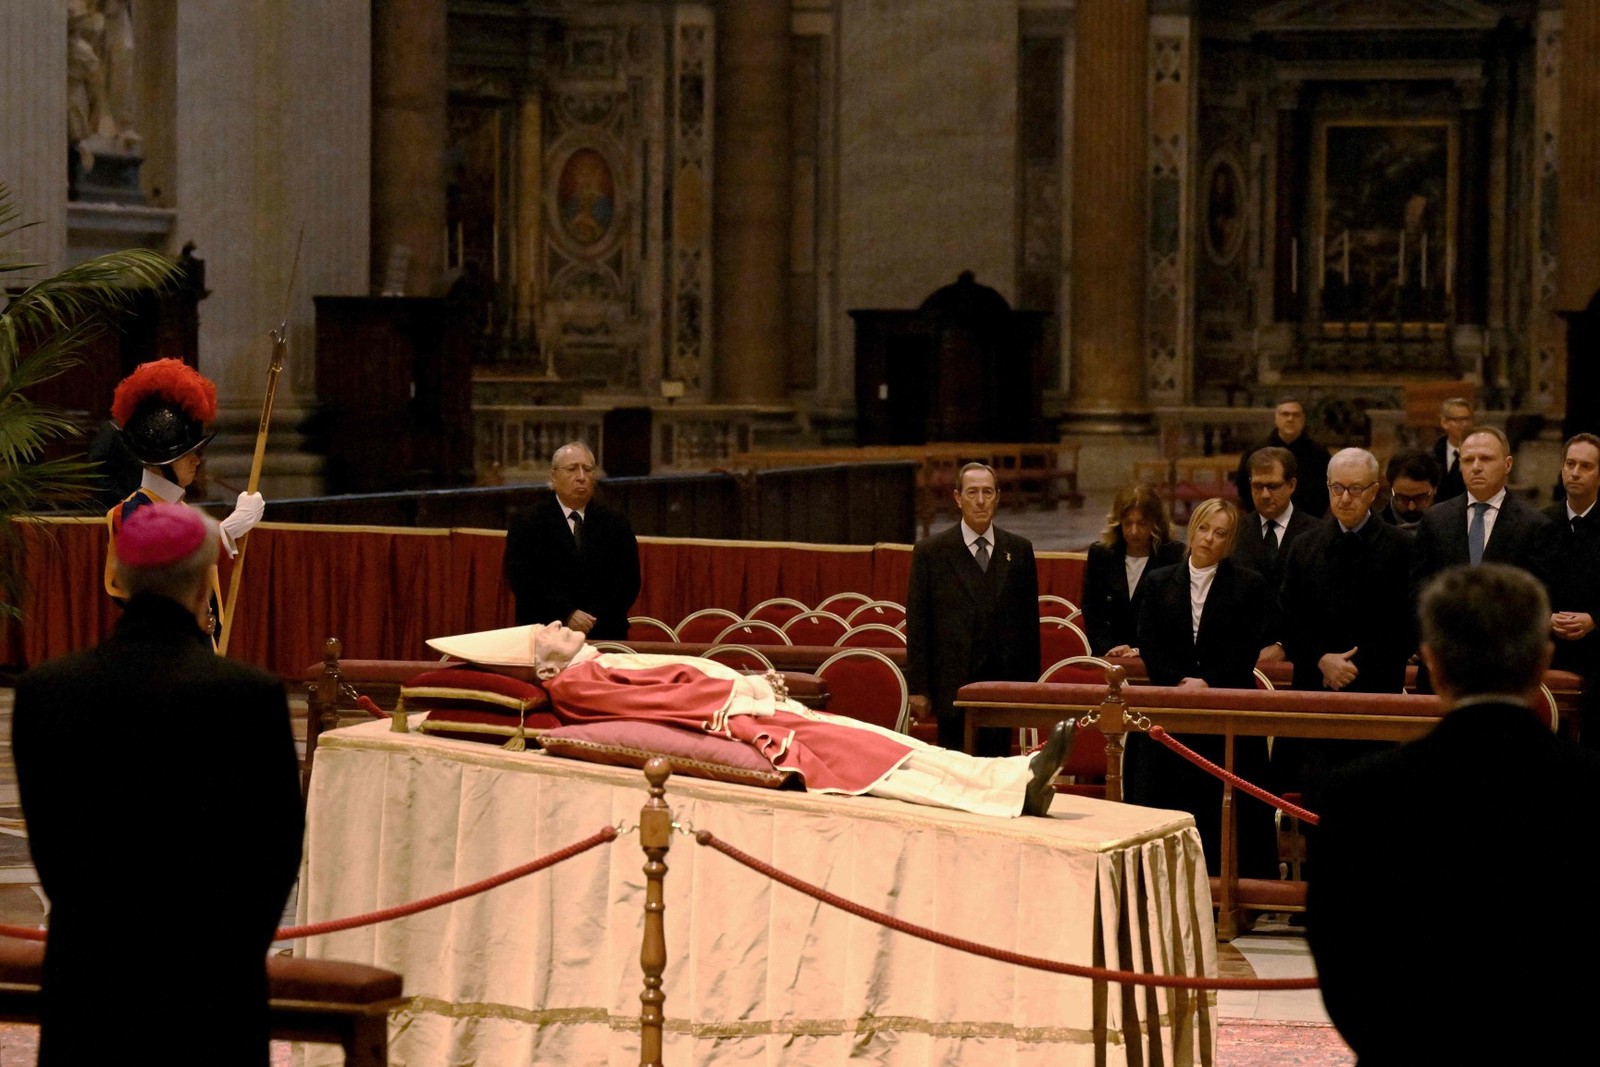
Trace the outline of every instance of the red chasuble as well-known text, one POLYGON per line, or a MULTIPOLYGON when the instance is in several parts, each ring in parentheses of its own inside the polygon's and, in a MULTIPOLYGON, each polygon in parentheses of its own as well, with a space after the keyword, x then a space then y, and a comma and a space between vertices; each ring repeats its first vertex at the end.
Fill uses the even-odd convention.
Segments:
POLYGON ((913 748, 872 730, 808 718, 782 709, 771 715, 729 714, 737 681, 705 674, 688 661, 640 669, 624 669, 602 665, 602 656, 571 665, 544 684, 558 718, 573 724, 629 719, 704 731, 744 743, 755 749, 777 769, 799 774, 810 791, 856 794, 866 792, 907 759, 913 748))

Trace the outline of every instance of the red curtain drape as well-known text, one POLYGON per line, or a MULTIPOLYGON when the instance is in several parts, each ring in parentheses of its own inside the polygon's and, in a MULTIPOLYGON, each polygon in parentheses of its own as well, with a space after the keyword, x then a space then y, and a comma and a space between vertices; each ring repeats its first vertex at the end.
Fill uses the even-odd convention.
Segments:
MULTIPOLYGON (((346 658, 428 659, 427 637, 497 628, 513 623, 513 603, 502 577, 505 534, 493 531, 262 524, 251 534, 229 653, 290 678, 321 659, 326 638, 339 637, 346 658)), ((860 590, 878 599, 905 601, 911 552, 907 545, 847 546, 641 538, 643 590, 632 612, 674 622, 701 607, 723 607, 741 613, 770 596, 787 596, 811 605, 836 592, 860 590)), ((23 667, 98 643, 114 626, 119 610, 101 587, 108 532, 100 519, 21 522, 27 584, 22 625, 9 627, 0 651, 8 663, 23 667)), ((1083 556, 1073 553, 1042 553, 1039 557, 1040 591, 1081 599, 1083 556)), ((220 570, 225 590, 231 566, 225 561, 220 570)))

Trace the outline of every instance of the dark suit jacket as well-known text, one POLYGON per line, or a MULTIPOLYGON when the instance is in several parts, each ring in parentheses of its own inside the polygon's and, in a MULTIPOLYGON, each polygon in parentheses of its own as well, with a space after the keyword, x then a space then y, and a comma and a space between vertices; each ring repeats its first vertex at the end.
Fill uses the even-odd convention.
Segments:
POLYGON ((1359 648, 1354 660, 1359 675, 1346 691, 1399 693, 1403 687, 1407 662, 1417 646, 1415 612, 1410 593, 1411 537, 1371 515, 1357 533, 1346 535, 1331 515, 1297 540, 1285 564, 1279 604, 1285 623, 1283 638, 1286 653, 1294 665, 1293 687, 1314 692, 1325 688, 1317 660, 1324 654, 1359 648))
POLYGON ((1185 553, 1182 542, 1170 542, 1157 546, 1146 564, 1146 569, 1131 597, 1127 589, 1126 554, 1122 548, 1111 548, 1097 542, 1089 546, 1083 588, 1082 618, 1092 654, 1100 657, 1109 649, 1122 644, 1137 645, 1138 613, 1149 576, 1157 570, 1181 562, 1185 553))
POLYGON ((1458 467, 1453 473, 1449 468, 1446 460, 1447 438, 1441 435, 1433 447, 1433 454, 1441 475, 1441 482, 1435 494, 1435 504, 1463 495, 1466 491, 1463 477, 1458 467))
POLYGON ((1592 985, 1553 977, 1600 956, 1600 910, 1583 904, 1600 897, 1600 756, 1556 738, 1524 707, 1488 704, 1453 709, 1427 737, 1337 771, 1320 808, 1321 824, 1312 842, 1307 932, 1329 1015, 1364 1067, 1451 1063, 1585 1063, 1592 1054, 1592 985), (1509 928, 1497 920, 1510 901, 1537 899, 1556 891, 1567 902, 1554 932, 1509 928))
MULTIPOLYGON (((1453 565, 1464 565, 1470 562, 1467 540, 1469 496, 1464 495, 1435 505, 1425 512, 1415 533, 1412 575, 1414 591, 1420 592, 1422 585, 1437 572, 1453 565)), ((1543 553, 1548 549, 1547 517, 1508 490, 1485 548, 1483 560, 1519 566, 1543 579, 1545 568, 1543 553)))
POLYGON ((555 620, 565 621, 575 610, 585 610, 598 619, 589 635, 591 639, 625 640, 628 632, 628 613, 640 592, 641 576, 637 541, 626 516, 593 500, 584 508, 584 546, 580 553, 558 498, 553 493, 513 519, 508 533, 505 556, 505 575, 516 602, 516 623, 541 625, 555 620))
MULTIPOLYGON (((1580 532, 1573 531, 1567 517, 1566 504, 1562 502, 1547 508, 1544 513, 1549 522, 1545 529, 1546 546, 1542 556, 1553 611, 1587 612, 1600 624, 1600 508, 1593 510, 1580 523, 1580 532)), ((1579 672, 1585 678, 1585 711, 1600 704, 1595 698, 1600 696, 1600 629, 1576 641, 1554 639, 1556 668, 1579 672)), ((1600 722, 1590 722, 1585 733, 1589 743, 1600 744, 1600 722)))
POLYGON ((1267 447, 1285 447, 1295 456, 1297 465, 1297 483, 1292 498, 1295 509, 1306 513, 1314 518, 1327 514, 1329 503, 1326 487, 1326 472, 1330 456, 1327 450, 1303 432, 1292 444, 1284 444, 1275 429, 1268 437, 1253 444, 1241 456, 1240 463, 1235 475, 1235 483, 1244 512, 1254 512, 1254 505, 1249 483, 1249 459, 1254 452, 1267 447))
POLYGON ((190 614, 174 601, 143 594, 130 600, 111 637, 93 649, 43 664, 18 680, 12 739, 18 783, 34 864, 53 907, 44 966, 40 1061, 44 1065, 124 1062, 131 1040, 179 994, 190 1008, 181 1044, 196 1057, 175 1062, 265 1065, 269 1061, 265 957, 299 867, 303 826, 298 768, 283 685, 276 677, 215 655, 190 614), (151 936, 141 923, 160 922, 158 958, 163 966, 190 975, 180 994, 150 978, 151 936))
POLYGON ((1240 529, 1231 558, 1235 564, 1255 571, 1262 576, 1271 594, 1265 644, 1284 639, 1285 624, 1276 596, 1282 583, 1284 568, 1290 549, 1305 534, 1318 528, 1321 520, 1304 511, 1296 504, 1286 528, 1279 533, 1280 543, 1274 562, 1267 561, 1259 516, 1255 513, 1242 515, 1240 529))
POLYGON ((981 571, 967 548, 958 524, 919 541, 914 547, 906 604, 906 678, 910 693, 927 695, 946 732, 961 719, 953 704, 957 690, 967 682, 981 680, 1035 680, 1040 672, 1038 584, 1034 552, 1030 541, 991 525, 994 542, 988 572, 981 571))
POLYGON ((1198 636, 1192 631, 1188 566, 1186 562, 1158 570, 1144 579, 1145 591, 1138 624, 1138 643, 1151 685, 1176 686, 1185 676, 1202 678, 1213 688, 1254 688, 1253 673, 1261 648, 1272 641, 1267 635, 1271 594, 1260 574, 1226 559, 1222 560, 1203 609, 1198 636))

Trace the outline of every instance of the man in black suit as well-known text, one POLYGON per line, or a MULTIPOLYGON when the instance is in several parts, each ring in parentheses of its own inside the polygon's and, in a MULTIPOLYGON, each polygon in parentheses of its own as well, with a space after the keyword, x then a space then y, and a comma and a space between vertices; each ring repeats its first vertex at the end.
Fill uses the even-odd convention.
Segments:
POLYGON ((1318 837, 1312 842, 1307 931, 1327 1012, 1363 1067, 1423 1064, 1566 1064, 1586 1062, 1592 1053, 1592 984, 1561 977, 1600 951, 1600 856, 1600 756, 1557 738, 1530 710, 1550 655, 1548 602, 1538 582, 1515 568, 1487 564, 1447 570, 1426 587, 1421 606, 1422 656, 1430 667, 1447 714, 1426 737, 1337 771, 1321 806, 1318 837), (1565 901, 1554 933, 1508 919, 1510 904, 1553 893, 1565 901))
POLYGON ((1419 524, 1422 516, 1435 502, 1440 478, 1438 465, 1430 454, 1420 449, 1406 449, 1393 454, 1386 468, 1385 478, 1390 490, 1389 502, 1378 514, 1382 521, 1403 531, 1414 531, 1419 524))
MULTIPOLYGON (((1349 448, 1335 454, 1328 467, 1329 516, 1296 541, 1285 564, 1279 602, 1285 622, 1284 647, 1294 665, 1293 688, 1307 691, 1402 692, 1408 659, 1416 647, 1415 614, 1409 587, 1410 537, 1378 519, 1372 511, 1380 486, 1377 459, 1367 450, 1349 448)), ((1273 748, 1274 779, 1279 788, 1306 791, 1309 799, 1317 793, 1326 769, 1372 751, 1368 742, 1279 738, 1273 748)))
POLYGON ((1250 461, 1255 452, 1265 448, 1284 448, 1294 455, 1299 476, 1298 487, 1293 493, 1293 504, 1313 517, 1320 517, 1327 512, 1327 499, 1321 488, 1324 482, 1328 457, 1328 451, 1305 433, 1306 415, 1303 403, 1297 397, 1285 396, 1278 399, 1274 413, 1274 431, 1243 454, 1234 479, 1244 511, 1251 511, 1254 499, 1250 486, 1250 461))
POLYGON ((626 516, 593 500, 597 470, 593 453, 582 442, 571 442, 556 450, 552 458, 551 477, 552 496, 534 505, 511 522, 505 553, 505 573, 516 602, 517 625, 559 622, 596 640, 625 640, 628 633, 628 614, 641 589, 641 576, 637 541, 626 516))
MULTIPOLYGON (((952 704, 961 685, 977 680, 1035 680, 1040 670, 1038 583, 1033 547, 1028 540, 992 525, 999 497, 992 468, 971 462, 960 470, 954 498, 962 517, 957 525, 918 541, 914 548, 906 604, 906 676, 913 714, 924 722, 930 712, 937 717, 939 746, 960 749, 963 743, 963 717, 952 704)), ((986 727, 977 737, 977 756, 1007 755, 1010 748, 1010 730, 986 727)))
POLYGON ((1505 433, 1493 427, 1474 427, 1463 439, 1460 462, 1467 494, 1438 504, 1425 513, 1416 531, 1412 585, 1418 591, 1436 572, 1453 565, 1497 562, 1520 566, 1542 578, 1546 517, 1519 497, 1507 492, 1506 484, 1513 462, 1505 433))
POLYGON ((210 574, 222 541, 217 523, 180 504, 146 503, 124 521, 115 541, 117 581, 131 595, 112 635, 97 647, 40 665, 20 678, 16 693, 12 739, 19 792, 34 864, 51 907, 42 983, 40 1065, 127 1062, 133 1040, 179 996, 186 1006, 180 1063, 268 1064, 268 993, 265 959, 299 866, 303 826, 298 769, 284 687, 278 678, 214 654, 204 624, 210 605, 210 574), (181 992, 151 977, 152 965, 184 978, 181 992), (158 938, 139 924, 160 922, 158 938))
POLYGON ((1283 639, 1284 623, 1275 594, 1282 582, 1284 562, 1295 541, 1318 526, 1317 518, 1295 505, 1299 495, 1298 463, 1292 451, 1268 446, 1248 456, 1249 494, 1255 509, 1253 514, 1242 514, 1232 557, 1236 564, 1255 571, 1262 576, 1272 594, 1266 628, 1268 640, 1262 657, 1269 662, 1284 659, 1283 639))
POLYGON ((1474 421, 1473 402, 1463 397, 1453 397, 1442 402, 1440 412, 1440 428, 1445 432, 1433 445, 1433 456, 1441 475, 1435 500, 1441 502, 1463 495, 1466 490, 1460 463, 1460 450, 1474 421))
POLYGON ((1551 631, 1555 640, 1554 667, 1578 673, 1582 680, 1580 715, 1580 741, 1591 747, 1600 747, 1600 637, 1596 631, 1596 620, 1600 615, 1600 514, 1593 509, 1600 491, 1600 437, 1582 432, 1569 439, 1564 446, 1562 478, 1566 499, 1547 508, 1549 542, 1544 557, 1552 606, 1551 631))

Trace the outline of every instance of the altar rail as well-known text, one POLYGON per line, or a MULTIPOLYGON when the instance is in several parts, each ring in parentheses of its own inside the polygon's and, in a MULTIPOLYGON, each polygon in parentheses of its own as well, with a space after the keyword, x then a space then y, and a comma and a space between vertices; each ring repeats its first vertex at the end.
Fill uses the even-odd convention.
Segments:
MULTIPOLYGON (((1225 739, 1225 769, 1234 773, 1235 740, 1247 736, 1409 741, 1427 734, 1444 714, 1437 696, 1424 695, 1124 686, 1125 674, 1119 666, 1110 667, 1111 684, 979 682, 962 687, 955 703, 965 711, 965 749, 972 753, 976 731, 984 726, 1049 728, 1069 714, 1104 734, 1107 763, 1106 800, 1122 800, 1122 764, 1126 733, 1159 725, 1174 733, 1222 735, 1225 739)), ((1232 784, 1222 782, 1222 860, 1217 897, 1219 940, 1231 940, 1239 930, 1244 907, 1237 865, 1232 784)), ((1274 894, 1275 904, 1289 898, 1287 894, 1274 894)))
MULTIPOLYGON (((513 624, 513 601, 503 579, 503 530, 265 524, 253 531, 229 655, 293 679, 322 656, 324 638, 338 633, 352 658, 414 660, 429 657, 426 638, 497 628, 513 624)), ((786 595, 811 605, 836 592, 852 591, 903 602, 908 587, 911 551, 908 544, 841 545, 644 537, 640 539, 643 592, 629 614, 677 619, 701 607, 722 607, 741 615, 765 599, 786 595)), ((23 621, 0 630, 0 663, 21 668, 100 642, 114 626, 119 610, 101 585, 108 535, 103 519, 19 521, 27 589, 22 599, 23 621)), ((1083 554, 1039 552, 1040 591, 1081 601, 1083 554)), ((227 583, 231 564, 224 560, 221 578, 227 583)))

